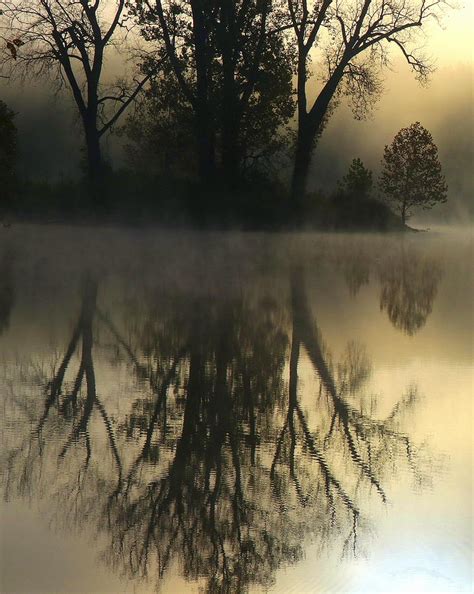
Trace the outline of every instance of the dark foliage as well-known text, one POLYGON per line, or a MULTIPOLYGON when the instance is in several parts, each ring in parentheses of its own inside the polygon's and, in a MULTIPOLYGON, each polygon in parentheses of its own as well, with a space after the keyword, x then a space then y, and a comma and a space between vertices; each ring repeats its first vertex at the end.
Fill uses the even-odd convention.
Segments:
POLYGON ((355 197, 361 197, 366 198, 370 196, 373 185, 373 179, 372 172, 366 168, 360 159, 356 158, 352 162, 347 174, 344 176, 340 185, 342 191, 355 197))
MULTIPOLYGON (((36 78, 49 77, 56 89, 66 86, 73 100, 82 128, 87 172, 91 185, 95 185, 103 173, 103 160, 101 139, 115 124, 149 79, 147 75, 139 81, 118 81, 111 86, 104 83, 104 66, 110 47, 119 42, 126 0, 119 0, 112 6, 104 0, 98 0, 93 4, 83 1, 67 0, 63 3, 59 0, 0 0, 0 39, 3 45, 0 57, 0 68, 9 78, 30 76, 36 78)), ((100 189, 94 193, 100 198, 100 189)))
MULTIPOLYGON (((62 182, 51 189, 40 183, 21 188, 17 213, 31 215, 87 215, 134 221, 191 222, 201 224, 234 224, 254 227, 300 225, 382 229, 393 227, 391 213, 371 196, 372 175, 358 159, 354 161, 337 194, 328 201, 305 196, 313 150, 335 108, 344 96, 349 100, 356 118, 364 117, 381 94, 381 74, 390 62, 389 44, 399 50, 419 79, 426 79, 432 67, 416 48, 419 29, 442 14, 447 0, 368 0, 344 3, 333 0, 121 0, 105 11, 106 0, 97 0, 91 5, 85 0, 0 0, 0 68, 2 77, 50 76, 57 90, 63 85, 72 95, 83 133, 83 171, 88 182, 74 183, 62 182), (126 73, 112 85, 105 81, 105 61, 112 46, 127 44, 129 30, 135 27, 141 34, 133 53, 140 76, 129 80, 126 73), (132 103, 134 108, 120 132, 128 137, 128 171, 112 172, 103 155, 102 142, 132 103), (289 185, 285 201, 282 179, 289 185), (296 112, 294 128, 289 125, 296 112)), ((414 205, 430 206, 446 199, 446 189, 431 137, 420 138, 416 159, 427 167, 411 171, 408 191, 398 179, 404 167, 395 153, 385 158, 388 173, 383 175, 383 189, 393 202, 402 202, 401 215, 404 223, 414 205)))
POLYGON ((336 191, 329 196, 321 192, 315 192, 307 196, 301 206, 304 221, 312 226, 329 229, 366 230, 378 230, 383 231, 404 229, 404 227, 386 204, 376 198, 372 192, 372 172, 365 167, 360 159, 356 158, 352 162, 347 173, 340 182, 336 191))
POLYGON ((88 181, 64 180, 54 184, 45 181, 24 183, 19 190, 14 209, 10 209, 10 214, 15 218, 49 221, 59 221, 64 220, 80 222, 106 221, 112 223, 139 225, 155 224, 173 226, 275 228, 288 225, 286 193, 281 185, 256 172, 230 190, 224 180, 216 180, 213 185, 204 187, 197 181, 179 177, 173 177, 164 173, 147 173, 131 170, 108 171, 102 180, 100 198, 91 194, 88 181))
MULTIPOLYGON (((254 167, 282 148, 281 132, 295 111, 292 90, 293 59, 281 26, 284 22, 283 4, 279 2, 241 1, 230 3, 223 0, 179 2, 157 1, 143 3, 129 2, 130 11, 138 21, 143 36, 154 50, 143 61, 144 72, 151 72, 154 80, 147 98, 137 115, 130 119, 129 126, 134 144, 160 146, 168 124, 177 124, 186 141, 179 145, 185 156, 191 151, 195 157, 191 161, 201 182, 212 185, 217 178, 232 190, 240 184, 249 167, 254 167), (151 125, 146 125, 141 118, 142 113, 153 118, 151 125), (163 124, 156 124, 157 115, 163 124)), ((175 137, 166 133, 166 145, 170 139, 172 149, 175 137)), ((178 154, 179 166, 183 164, 183 154, 178 154)))
POLYGON ((381 188, 388 200, 400 214, 403 224, 412 214, 412 210, 418 208, 429 209, 438 203, 447 202, 447 187, 438 157, 438 150, 429 131, 424 128, 420 123, 416 122, 410 126, 399 131, 390 146, 385 147, 382 172, 380 182, 381 188))
POLYGON ((331 230, 355 230, 392 231, 404 230, 405 226, 401 224, 399 219, 393 213, 388 206, 376 198, 345 193, 344 191, 339 190, 333 194, 328 195, 318 192, 307 195, 303 205, 304 221, 306 226, 331 230))
POLYGON ((16 182, 15 175, 15 166, 17 147, 17 132, 14 121, 14 113, 9 109, 5 103, 0 100, 0 211, 8 207, 13 197, 16 182))
POLYGON ((340 99, 344 95, 349 98, 356 119, 364 117, 381 93, 381 74, 390 62, 388 46, 393 44, 406 60, 419 80, 426 79, 431 69, 430 64, 417 47, 417 32, 432 19, 438 19, 447 3, 443 0, 391 0, 366 0, 359 2, 339 2, 332 0, 288 0, 290 28, 294 31, 294 42, 297 54, 297 91, 298 121, 297 138, 292 180, 292 198, 298 205, 303 199, 310 168, 311 158, 316 142, 340 99), (311 65, 317 51, 321 55, 315 72, 311 65))

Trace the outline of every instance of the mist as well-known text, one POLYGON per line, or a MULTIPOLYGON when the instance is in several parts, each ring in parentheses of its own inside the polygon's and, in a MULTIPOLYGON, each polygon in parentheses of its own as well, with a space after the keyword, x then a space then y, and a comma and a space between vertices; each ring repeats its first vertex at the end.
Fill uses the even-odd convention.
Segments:
POLYGON ((0 0, 0 377, 2 414, 0 418, 0 585, 7 592, 121 592, 125 594, 330 592, 472 592, 472 464, 473 293, 472 250, 474 138, 471 7, 452 11, 448 0, 236 0, 232 1, 0 0), (361 120, 353 116, 351 100, 361 109, 376 95, 376 101, 361 120))
MULTIPOLYGON (((444 65, 435 72, 426 86, 420 85, 403 62, 397 62, 393 71, 387 73, 382 94, 365 121, 354 119, 349 106, 343 103, 337 108, 319 142, 312 161, 309 189, 331 193, 347 170, 352 159, 358 157, 373 171, 377 180, 384 146, 390 143, 399 129, 417 121, 430 130, 438 147, 440 159, 449 189, 448 203, 423 216, 426 220, 439 218, 459 221, 474 216, 474 182, 472 172, 474 158, 473 71, 472 64, 460 63, 450 66, 444 65)), ((62 178, 77 178, 80 173, 81 148, 77 141, 80 130, 72 101, 66 92, 55 94, 46 83, 28 83, 7 86, 3 81, 1 95, 16 113, 16 123, 19 135, 19 155, 18 172, 21 178, 45 181, 55 181, 62 178)), ((104 151, 107 159, 114 168, 127 167, 127 158, 124 149, 125 139, 113 132, 104 139, 104 151)))
POLYGON ((399 62, 393 72, 388 73, 382 95, 367 120, 359 121, 354 119, 348 106, 341 105, 331 119, 320 141, 313 157, 312 175, 310 183, 313 190, 331 191, 347 170, 353 158, 359 157, 373 171, 376 179, 380 169, 384 146, 391 143, 398 130, 418 120, 430 131, 439 150, 439 156, 449 188, 447 205, 437 206, 428 216, 432 218, 447 217, 457 220, 474 215, 474 182, 472 174, 474 159, 473 69, 471 64, 461 63, 451 66, 442 66, 433 74, 428 85, 422 86, 413 77, 405 65, 399 62))

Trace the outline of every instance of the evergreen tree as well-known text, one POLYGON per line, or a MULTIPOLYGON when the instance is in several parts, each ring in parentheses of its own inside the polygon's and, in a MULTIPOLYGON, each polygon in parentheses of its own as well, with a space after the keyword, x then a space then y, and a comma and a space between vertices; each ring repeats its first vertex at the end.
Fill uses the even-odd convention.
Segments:
POLYGON ((365 198, 370 195, 373 185, 372 172, 366 168, 360 158, 355 158, 352 162, 347 174, 342 178, 342 187, 345 192, 351 196, 365 198))

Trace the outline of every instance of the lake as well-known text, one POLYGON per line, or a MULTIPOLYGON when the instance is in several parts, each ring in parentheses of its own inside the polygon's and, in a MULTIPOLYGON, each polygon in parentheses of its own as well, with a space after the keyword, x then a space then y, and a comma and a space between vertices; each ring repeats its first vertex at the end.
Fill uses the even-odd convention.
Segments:
POLYGON ((201 232, 54 226, 17 225, 0 229, 0 385, 1 591, 7 593, 167 593, 472 592, 472 555, 473 230, 442 227, 424 234, 362 234, 201 232))

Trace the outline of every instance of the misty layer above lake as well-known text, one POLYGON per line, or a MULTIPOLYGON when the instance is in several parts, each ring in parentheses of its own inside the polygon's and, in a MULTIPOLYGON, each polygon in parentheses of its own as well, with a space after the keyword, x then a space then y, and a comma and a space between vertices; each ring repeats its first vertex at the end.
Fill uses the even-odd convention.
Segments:
POLYGON ((1 590, 11 592, 188 592, 289 592, 365 592, 423 590, 451 592, 471 591, 472 411, 472 236, 464 229, 409 235, 198 233, 18 225, 0 232, 0 295, 1 485, 2 491, 1 590))
MULTIPOLYGON (((396 61, 396 71, 387 75, 386 90, 380 103, 375 106, 373 115, 364 121, 354 120, 348 106, 342 105, 330 120, 315 153, 309 189, 331 192, 345 173, 352 159, 359 156, 378 178, 384 145, 389 143, 400 128, 418 120, 432 132, 440 151, 440 158, 450 191, 448 203, 427 215, 434 220, 472 220, 473 177, 471 173, 474 150, 473 145, 473 128, 472 63, 457 62, 449 67, 445 64, 436 71, 429 86, 420 86, 402 64, 396 61), (408 94, 411 101, 405 102, 408 94)), ((27 94, 21 86, 11 85, 3 90, 3 98, 19 116, 15 119, 19 132, 19 178, 41 181, 54 181, 79 177, 80 152, 76 137, 80 131, 67 98, 61 95, 52 102, 48 91, 39 83, 33 85, 30 81, 27 94)), ((117 135, 109 135, 104 147, 106 157, 114 167, 119 169, 130 165, 124 152, 123 139, 117 135)), ((427 213, 421 213, 424 219, 427 213)))

